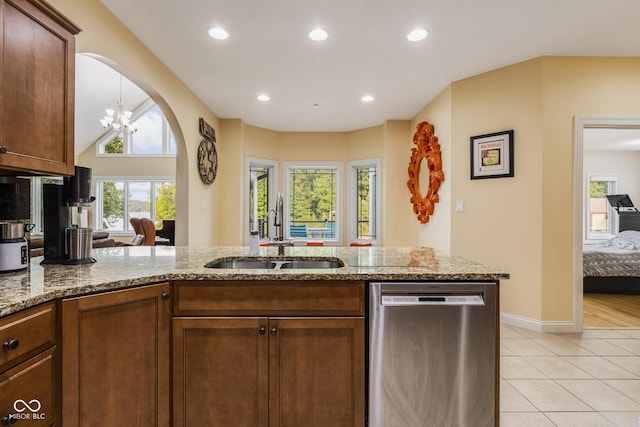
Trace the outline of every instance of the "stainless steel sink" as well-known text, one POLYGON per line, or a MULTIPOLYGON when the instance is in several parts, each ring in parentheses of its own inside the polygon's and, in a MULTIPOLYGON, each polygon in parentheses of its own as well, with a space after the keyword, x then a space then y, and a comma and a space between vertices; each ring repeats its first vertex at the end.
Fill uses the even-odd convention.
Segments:
POLYGON ((212 261, 206 264, 205 267, 209 268, 232 269, 273 269, 275 264, 269 261, 265 260, 234 259, 221 259, 212 261))
POLYGON ((333 257, 233 257, 215 259, 204 266, 207 268, 230 269, 331 269, 343 267, 344 263, 341 259, 333 257))

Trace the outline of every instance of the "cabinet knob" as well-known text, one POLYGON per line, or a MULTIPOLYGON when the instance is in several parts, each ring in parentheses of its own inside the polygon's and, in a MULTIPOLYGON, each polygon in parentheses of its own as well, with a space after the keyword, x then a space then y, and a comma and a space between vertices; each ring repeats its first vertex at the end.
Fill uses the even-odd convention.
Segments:
POLYGON ((272 328, 270 332, 271 335, 274 336, 277 334, 277 330, 276 328, 272 328))
POLYGON ((8 341, 3 343, 3 348, 10 351, 13 350, 17 349, 19 345, 19 340, 15 339, 12 339, 8 341))
POLYGON ((0 154, 4 154, 7 153, 8 150, 7 149, 5 146, 0 146, 0 154))
POLYGON ((263 325, 262 327, 260 327, 258 332, 260 335, 264 335, 266 333, 266 329, 263 325))
POLYGON ((168 300, 170 296, 169 294, 165 292, 166 293, 162 293, 161 297, 164 301, 168 300))
POLYGON ((17 418, 11 417, 8 415, 7 415, 2 418, 2 424, 5 425, 11 425, 16 423, 17 422, 17 418))

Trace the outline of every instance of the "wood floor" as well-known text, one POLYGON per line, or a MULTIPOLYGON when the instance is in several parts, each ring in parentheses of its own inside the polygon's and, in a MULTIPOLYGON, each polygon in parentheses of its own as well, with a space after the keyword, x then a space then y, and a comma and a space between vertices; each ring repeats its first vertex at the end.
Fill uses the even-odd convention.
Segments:
POLYGON ((640 328, 640 295, 619 295, 597 294, 584 294, 583 305, 583 327, 588 328, 640 328))

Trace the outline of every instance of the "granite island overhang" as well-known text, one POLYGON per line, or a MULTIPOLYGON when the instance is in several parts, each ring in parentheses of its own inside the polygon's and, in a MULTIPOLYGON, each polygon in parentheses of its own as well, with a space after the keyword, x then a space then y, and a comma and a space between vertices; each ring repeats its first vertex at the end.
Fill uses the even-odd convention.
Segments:
POLYGON ((94 249, 91 254, 98 261, 94 264, 74 265, 40 265, 42 257, 32 258, 28 269, 0 274, 0 318, 47 301, 63 298, 134 287, 158 282, 180 280, 282 280, 311 281, 315 280, 344 281, 476 281, 509 279, 508 273, 473 261, 442 253, 434 249, 425 247, 291 247, 286 250, 286 256, 319 258, 332 257, 338 258, 344 262, 344 267, 324 269, 234 269, 206 268, 205 264, 217 259, 232 257, 277 257, 277 248, 261 247, 258 255, 248 255, 248 247, 202 247, 133 246, 94 249))

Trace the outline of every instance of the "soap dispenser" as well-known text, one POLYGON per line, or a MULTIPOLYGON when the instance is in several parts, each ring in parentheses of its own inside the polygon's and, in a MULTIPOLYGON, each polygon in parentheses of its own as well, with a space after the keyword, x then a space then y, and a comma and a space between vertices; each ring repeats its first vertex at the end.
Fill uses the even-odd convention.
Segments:
POLYGON ((249 253, 252 254, 258 254, 260 245, 259 232, 257 231, 251 231, 250 233, 249 246, 249 253))

